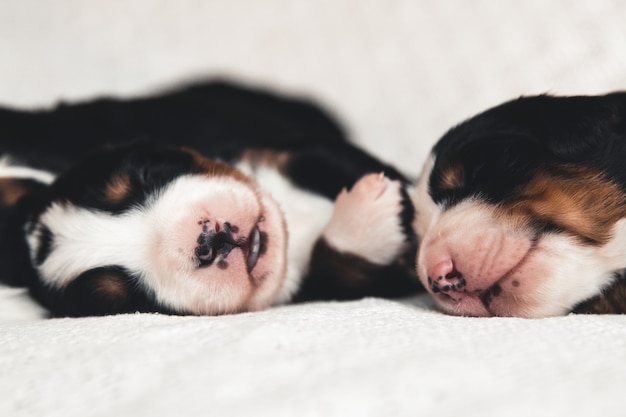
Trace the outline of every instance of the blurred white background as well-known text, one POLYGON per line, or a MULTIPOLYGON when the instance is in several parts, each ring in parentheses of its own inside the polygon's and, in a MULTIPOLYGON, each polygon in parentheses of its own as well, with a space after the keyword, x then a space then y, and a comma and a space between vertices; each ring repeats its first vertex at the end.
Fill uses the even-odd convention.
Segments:
POLYGON ((578 94, 599 93, 626 87, 626 3, 618 1, 584 0, 553 1, 427 0, 337 0, 315 1, 283 0, 242 1, 180 0, 175 1, 125 0, 87 1, 77 0, 5 0, 0 3, 0 104, 27 107, 49 105, 59 100, 77 100, 105 94, 128 95, 144 93, 199 78, 226 76, 254 85, 270 86, 280 91, 313 97, 336 113, 356 142, 415 176, 432 143, 452 125, 488 107, 520 95, 540 93, 578 94))

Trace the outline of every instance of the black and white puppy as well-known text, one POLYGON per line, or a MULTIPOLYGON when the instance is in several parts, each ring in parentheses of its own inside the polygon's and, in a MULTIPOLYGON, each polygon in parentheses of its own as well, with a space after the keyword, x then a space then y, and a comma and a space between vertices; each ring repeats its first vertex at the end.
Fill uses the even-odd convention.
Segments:
POLYGON ((418 288, 412 265, 415 241, 411 231, 413 209, 403 186, 408 182, 398 171, 348 143, 338 125, 320 109, 304 101, 289 99, 220 82, 211 82, 152 97, 128 100, 104 99, 38 111, 0 110, 0 267, 7 282, 28 285, 34 297, 55 315, 95 315, 142 311, 205 315, 252 311, 292 300, 357 298, 368 295, 396 296, 418 288))
POLYGON ((554 97, 548 96, 525 97, 502 104, 470 119, 447 132, 435 146, 424 168, 413 197, 417 215, 414 225, 421 244, 416 258, 418 275, 443 311, 457 315, 543 317, 575 312, 626 313, 626 283, 623 272, 626 265, 626 93, 616 93, 603 96, 554 97))

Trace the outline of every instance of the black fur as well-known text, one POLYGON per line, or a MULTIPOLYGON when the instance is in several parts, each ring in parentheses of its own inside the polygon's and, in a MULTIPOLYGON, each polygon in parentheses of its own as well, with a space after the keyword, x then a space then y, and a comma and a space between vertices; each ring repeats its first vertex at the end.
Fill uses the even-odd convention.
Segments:
POLYGON ((453 128, 441 138, 432 151, 437 157, 430 181, 430 194, 435 202, 451 206, 471 195, 479 195, 489 202, 498 203, 515 196, 518 187, 526 184, 539 170, 548 169, 556 164, 571 163, 595 168, 604 173, 626 192, 626 172, 623 168, 623 158, 626 154, 626 93, 615 93, 605 96, 589 96, 567 97, 538 96, 521 98, 490 109, 453 128), (461 187, 451 189, 443 188, 438 180, 443 169, 456 163, 462 163, 464 170, 464 182, 461 187))

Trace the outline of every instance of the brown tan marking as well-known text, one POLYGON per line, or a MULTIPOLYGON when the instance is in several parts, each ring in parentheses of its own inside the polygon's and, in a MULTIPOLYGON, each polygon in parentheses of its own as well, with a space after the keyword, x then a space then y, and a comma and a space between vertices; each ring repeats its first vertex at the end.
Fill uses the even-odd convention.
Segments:
POLYGON ((124 277, 114 272, 103 272, 95 279, 94 288, 94 292, 103 298, 111 300, 125 300, 128 296, 128 288, 124 277))
POLYGON ((218 177, 227 176, 235 179, 241 182, 249 184, 253 182, 251 178, 235 168, 225 163, 204 157, 203 155, 194 149, 184 147, 180 149, 192 155, 194 164, 203 172, 212 177, 218 177))
POLYGON ((605 244, 611 239, 615 223, 626 216, 626 197, 616 184, 609 180, 604 175, 589 168, 563 165, 549 171, 537 174, 520 192, 518 197, 510 203, 504 205, 502 214, 529 223, 535 220, 545 221, 558 227, 593 244, 605 244))
POLYGON ((105 199, 109 201, 114 203, 118 203, 122 201, 128 197, 132 189, 131 186, 130 178, 127 174, 123 174, 114 177, 108 182, 104 191, 105 199))
POLYGON ((462 164, 453 163, 442 170, 440 177, 440 186, 445 189, 456 189, 461 187, 464 183, 464 170, 462 164))
POLYGON ((242 161, 250 164, 251 166, 256 167, 260 165, 275 167, 280 170, 288 161, 288 156, 287 152, 281 152, 264 149, 252 149, 244 152, 241 159, 242 161))
POLYGON ((29 181, 12 178, 0 178, 0 203, 4 206, 11 206, 15 204, 25 195, 32 191, 32 187, 29 186, 29 181))

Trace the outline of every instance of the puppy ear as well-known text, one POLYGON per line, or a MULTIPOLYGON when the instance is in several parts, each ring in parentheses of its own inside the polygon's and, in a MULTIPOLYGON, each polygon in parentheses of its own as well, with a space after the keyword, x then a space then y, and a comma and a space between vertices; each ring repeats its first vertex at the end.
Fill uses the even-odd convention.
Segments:
POLYGON ((615 279, 609 286, 604 288, 600 294, 587 300, 582 302, 573 308, 573 312, 579 314, 622 314, 626 309, 626 280, 624 276, 625 271, 622 270, 615 273, 615 279))
MULTIPOLYGON (((588 132, 594 127, 589 125, 581 127, 581 132, 572 132, 568 135, 548 136, 546 142, 547 151, 560 162, 569 163, 583 162, 589 160, 590 156, 594 155, 607 148, 605 141, 610 141, 610 133, 604 134, 599 134, 588 132)), ((602 130, 602 126, 598 124, 598 130, 602 130)))
POLYGON ((609 95, 598 97, 573 97, 559 103, 558 111, 554 110, 551 114, 551 118, 544 121, 544 132, 549 152, 561 162, 583 162, 595 158, 611 157, 610 153, 614 151, 615 144, 621 143, 626 127, 626 109, 623 104, 624 98, 617 95, 609 95))

